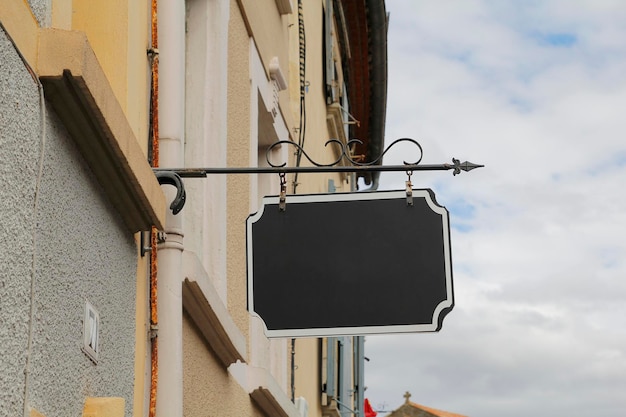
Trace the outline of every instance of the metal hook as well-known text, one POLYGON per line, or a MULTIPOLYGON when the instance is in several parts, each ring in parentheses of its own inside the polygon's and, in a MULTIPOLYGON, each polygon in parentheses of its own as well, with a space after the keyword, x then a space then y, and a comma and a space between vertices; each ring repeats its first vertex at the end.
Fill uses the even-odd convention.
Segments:
POLYGON ((408 178, 406 182, 406 202, 408 206, 413 206, 413 201, 412 186, 411 179, 412 171, 408 170, 410 171, 406 171, 408 178))
POLYGON ((280 172, 282 173, 279 173, 280 183, 280 189, 279 206, 279 210, 281 211, 285 211, 286 209, 286 175, 284 172, 280 172))
POLYGON ((176 172, 172 171, 155 171, 156 177, 160 185, 167 184, 175 186, 177 190, 177 194, 175 198, 172 202, 170 206, 171 211, 174 215, 178 214, 184 206, 186 201, 186 194, 183 182, 181 178, 176 172))

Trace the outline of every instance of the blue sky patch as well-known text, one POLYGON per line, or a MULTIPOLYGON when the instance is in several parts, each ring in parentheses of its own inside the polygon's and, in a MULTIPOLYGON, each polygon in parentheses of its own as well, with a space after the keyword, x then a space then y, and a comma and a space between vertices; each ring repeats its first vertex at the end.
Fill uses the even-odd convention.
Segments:
POLYGON ((623 169, 626 165, 626 150, 622 150, 613 153, 605 158, 600 159, 585 169, 585 173, 593 177, 597 176, 612 170, 619 169, 623 169))
POLYGON ((618 166, 616 167, 622 168, 626 166, 626 151, 624 151, 617 154, 616 153, 615 160, 615 164, 618 166))
POLYGON ((526 99, 520 97, 510 96, 508 100, 509 105, 520 113, 526 114, 531 112, 534 108, 530 101, 526 99))
POLYGON ((472 220, 473 220, 475 213, 475 207, 467 202, 462 200, 457 200, 445 205, 450 213, 450 222, 452 229, 462 233, 467 233, 473 230, 472 220))
POLYGON ((451 220, 451 225, 452 229, 461 233, 468 233, 472 231, 473 227, 467 223, 463 223, 458 221, 455 221, 451 220))
POLYGON ((538 32, 531 35, 542 45, 556 47, 570 47, 577 43, 577 36, 573 34, 569 33, 542 33, 538 32))
POLYGON ((475 207, 469 203, 463 200, 458 200, 452 202, 445 205, 447 209, 448 209, 452 216, 466 220, 473 218, 475 211, 475 207))

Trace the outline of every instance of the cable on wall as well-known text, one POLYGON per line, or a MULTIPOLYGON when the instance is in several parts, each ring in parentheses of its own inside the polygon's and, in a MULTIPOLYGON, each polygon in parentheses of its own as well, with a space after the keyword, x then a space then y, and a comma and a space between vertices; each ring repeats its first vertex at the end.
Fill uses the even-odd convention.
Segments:
MULTIPOLYGON (((38 167, 33 200, 33 213, 36 219, 38 210, 39 194, 45 158, 46 138, 46 110, 43 86, 36 74, 23 55, 1 21, 0 22, 0 30, 4 33, 37 86, 38 88, 40 111, 40 147, 38 167)), ((32 240, 33 248, 31 264, 30 300, 29 313, 28 336, 26 356, 26 362, 24 370, 24 404, 23 409, 24 417, 28 417, 30 414, 28 403, 28 390, 30 381, 32 348, 34 333, 34 324, 35 316, 34 295, 36 268, 37 246, 37 222, 34 222, 32 232, 32 240)))
MULTIPOLYGON (((305 99, 307 87, 306 78, 306 41, 304 20, 303 13, 303 7, 302 0, 298 0, 298 18, 299 40, 299 69, 300 103, 300 114, 298 134, 298 146, 300 150, 304 148, 306 129, 306 101, 305 99)), ((298 184, 298 173, 294 174, 293 187, 293 192, 295 195, 298 184)), ((296 167, 300 166, 302 154, 302 152, 298 150, 296 153, 296 167)))

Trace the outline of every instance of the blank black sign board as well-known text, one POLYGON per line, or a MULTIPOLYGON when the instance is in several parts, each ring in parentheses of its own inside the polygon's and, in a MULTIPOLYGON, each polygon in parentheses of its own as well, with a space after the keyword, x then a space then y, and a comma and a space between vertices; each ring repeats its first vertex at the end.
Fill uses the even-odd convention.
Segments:
POLYGON ((405 191, 287 196, 285 211, 279 211, 279 197, 265 197, 261 208, 247 220, 248 310, 265 321, 267 337, 304 337, 438 331, 446 314, 454 308, 448 211, 437 203, 432 190, 413 190, 413 205, 408 205, 405 191))

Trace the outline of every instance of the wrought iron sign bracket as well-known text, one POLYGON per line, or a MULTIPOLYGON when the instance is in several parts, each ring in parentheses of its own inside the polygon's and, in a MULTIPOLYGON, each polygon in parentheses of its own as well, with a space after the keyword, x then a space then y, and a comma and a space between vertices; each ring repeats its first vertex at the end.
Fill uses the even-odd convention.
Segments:
POLYGON ((452 170, 455 176, 463 171, 467 172, 485 166, 452 158, 452 163, 434 164, 420 164, 423 156, 422 146, 412 138, 402 138, 396 140, 389 145, 377 159, 367 163, 362 163, 352 158, 350 149, 352 145, 363 142, 357 139, 353 139, 344 144, 338 140, 332 139, 326 142, 325 146, 331 144, 339 147, 339 156, 333 162, 326 164, 321 164, 311 159, 302 148, 296 143, 286 140, 275 142, 267 148, 266 155, 267 167, 179 168, 152 168, 160 183, 174 185, 177 189, 177 196, 170 206, 173 214, 177 214, 183 207, 186 199, 184 185, 181 178, 204 178, 209 175, 226 174, 278 174, 283 184, 285 174, 298 173, 349 173, 372 172, 406 172, 409 177, 407 184, 407 204, 410 204, 410 175, 416 171, 445 171, 452 170), (415 162, 403 162, 403 165, 379 165, 384 155, 394 146, 402 142, 412 143, 419 149, 419 159, 415 162), (269 160, 273 149, 282 145, 294 146, 301 154, 305 156, 312 166, 303 166, 289 167, 284 163, 278 165, 269 160), (338 165, 345 161, 351 165, 338 165))

